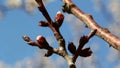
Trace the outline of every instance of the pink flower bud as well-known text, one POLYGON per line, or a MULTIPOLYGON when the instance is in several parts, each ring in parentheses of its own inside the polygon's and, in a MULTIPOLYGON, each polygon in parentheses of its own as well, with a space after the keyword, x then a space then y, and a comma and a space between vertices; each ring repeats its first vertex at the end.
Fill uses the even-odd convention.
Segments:
POLYGON ((59 11, 58 11, 55 18, 55 21, 59 21, 64 19, 64 15, 59 11))
POLYGON ((36 39, 39 44, 46 42, 46 40, 43 36, 39 35, 39 37, 38 35, 36 39))
POLYGON ((59 11, 58 11, 55 17, 55 22, 58 24, 59 28, 62 24, 64 19, 64 15, 59 11))
POLYGON ((39 44, 39 47, 42 48, 48 48, 49 46, 49 45, 46 40, 43 36, 39 35, 39 37, 38 35, 36 39, 39 44))

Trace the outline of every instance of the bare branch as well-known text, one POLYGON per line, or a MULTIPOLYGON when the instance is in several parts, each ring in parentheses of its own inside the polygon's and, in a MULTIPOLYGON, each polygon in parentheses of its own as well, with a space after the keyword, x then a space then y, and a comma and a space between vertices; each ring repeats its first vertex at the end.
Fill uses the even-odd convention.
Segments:
POLYGON ((68 55, 65 45, 65 41, 60 32, 59 29, 60 28, 62 24, 64 19, 64 15, 62 13, 58 12, 55 17, 55 22, 53 22, 46 9, 42 1, 43 0, 36 0, 36 1, 39 5, 38 9, 39 9, 45 18, 46 18, 47 22, 42 22, 44 21, 40 22, 40 26, 45 26, 46 27, 47 26, 53 31, 54 35, 55 36, 60 47, 58 48, 60 49, 56 49, 49 46, 47 49, 48 49, 48 52, 44 55, 46 56, 50 56, 52 51, 54 53, 55 53, 61 56, 66 59, 67 63, 68 61, 69 68, 76 68, 75 64, 72 60, 72 58, 68 55))
POLYGON ((91 30, 96 30, 94 29, 98 30, 96 32, 97 37, 98 36, 107 42, 113 47, 120 51, 120 38, 119 38, 113 34, 112 33, 111 34, 109 30, 100 26, 95 22, 93 18, 90 14, 86 14, 81 10, 70 0, 63 0, 63 1, 65 5, 63 7, 63 11, 74 14, 74 15, 84 22, 91 30))
POLYGON ((82 36, 79 41, 79 45, 77 49, 73 55, 73 61, 76 62, 76 60, 78 57, 79 56, 86 57, 91 56, 92 52, 90 48, 87 48, 83 49, 83 48, 85 45, 90 39, 91 38, 95 35, 96 31, 97 30, 92 30, 88 36, 82 36))
POLYGON ((39 5, 38 9, 40 10, 48 22, 51 24, 52 20, 49 15, 44 5, 42 0, 36 0, 36 1, 39 5))
POLYGON ((43 27, 48 27, 52 30, 57 41, 59 45, 59 48, 55 48, 51 47, 45 38, 46 37, 41 36, 37 36, 37 37, 36 41, 32 41, 29 37, 25 36, 23 36, 23 39, 30 45, 39 47, 41 49, 46 49, 47 51, 47 53, 45 53, 45 56, 48 57, 52 55, 54 53, 58 55, 63 57, 68 63, 69 68, 76 68, 75 63, 78 57, 78 56, 85 57, 91 56, 92 52, 90 48, 91 47, 85 48, 84 47, 86 43, 88 43, 89 40, 95 35, 97 35, 98 36, 106 41, 115 48, 119 50, 120 50, 120 39, 114 35, 112 34, 111 34, 109 30, 105 28, 103 28, 96 23, 93 18, 90 14, 86 14, 82 11, 70 0, 63 0, 64 4, 63 7, 63 11, 69 13, 69 14, 73 14, 85 23, 87 27, 88 27, 92 30, 91 31, 87 36, 82 36, 79 41, 79 45, 77 49, 76 48, 76 47, 73 42, 70 42, 68 45, 68 49, 72 54, 72 56, 69 55, 66 48, 65 40, 61 34, 61 32, 59 30, 61 26, 62 25, 64 20, 64 16, 61 12, 57 12, 57 13, 55 17, 55 21, 52 21, 52 20, 42 1, 43 0, 36 0, 36 2, 37 2, 39 6, 38 8, 39 10, 43 15, 46 19, 46 21, 41 21, 40 20, 39 25, 43 27))

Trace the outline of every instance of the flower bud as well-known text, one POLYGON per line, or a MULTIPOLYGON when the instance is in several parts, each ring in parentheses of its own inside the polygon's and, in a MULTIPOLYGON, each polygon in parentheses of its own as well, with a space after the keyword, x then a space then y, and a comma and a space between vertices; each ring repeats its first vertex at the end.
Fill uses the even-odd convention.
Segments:
POLYGON ((86 48, 82 50, 81 51, 79 55, 83 57, 87 57, 91 56, 92 52, 90 48, 86 48))
POLYGON ((47 25, 49 24, 44 21, 40 21, 39 24, 39 26, 45 27, 49 26, 47 25))
POLYGON ((56 22, 59 28, 62 24, 64 19, 64 15, 59 11, 58 11, 55 17, 55 24, 56 22))
POLYGON ((74 46, 73 42, 70 42, 68 45, 68 49, 73 55, 75 53, 76 49, 75 44, 74 46))
POLYGON ((39 35, 40 36, 37 36, 36 40, 40 43, 46 41, 46 40, 43 36, 39 35))
POLYGON ((79 41, 79 47, 81 50, 88 41, 88 37, 86 36, 82 36, 79 41))
POLYGON ((43 36, 39 35, 39 37, 38 35, 36 39, 38 43, 40 48, 48 48, 49 46, 48 42, 46 40, 43 36))

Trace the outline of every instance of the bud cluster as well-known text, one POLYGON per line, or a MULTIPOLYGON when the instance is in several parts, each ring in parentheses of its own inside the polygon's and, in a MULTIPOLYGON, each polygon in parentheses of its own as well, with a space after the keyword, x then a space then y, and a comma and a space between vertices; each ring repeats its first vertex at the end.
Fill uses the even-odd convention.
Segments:
POLYGON ((89 39, 88 36, 82 36, 79 41, 79 45, 77 49, 76 48, 76 47, 73 42, 70 42, 68 45, 68 50, 74 55, 78 54, 76 55, 83 57, 87 57, 91 56, 92 52, 90 48, 88 47, 89 48, 84 48, 83 50, 84 45, 88 42, 89 39))

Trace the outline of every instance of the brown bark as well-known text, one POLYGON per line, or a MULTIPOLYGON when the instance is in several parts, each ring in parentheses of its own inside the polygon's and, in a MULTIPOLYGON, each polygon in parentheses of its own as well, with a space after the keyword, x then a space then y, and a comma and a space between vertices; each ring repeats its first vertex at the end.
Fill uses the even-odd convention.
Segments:
POLYGON ((104 28, 98 25, 90 14, 87 14, 85 13, 81 10, 70 0, 63 0, 63 1, 65 5, 63 6, 63 10, 66 12, 71 13, 81 20, 86 24, 86 26, 92 30, 96 30, 94 29, 98 30, 96 31, 96 35, 104 40, 109 43, 109 45, 115 48, 120 51, 120 38, 119 38, 113 34, 111 33, 110 32, 107 28, 104 28))

